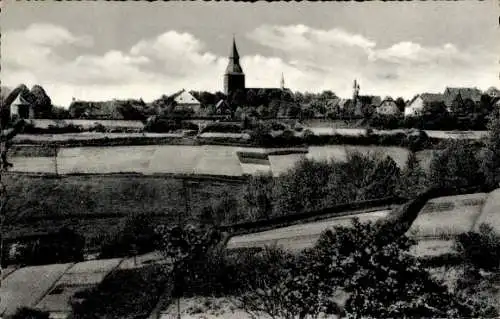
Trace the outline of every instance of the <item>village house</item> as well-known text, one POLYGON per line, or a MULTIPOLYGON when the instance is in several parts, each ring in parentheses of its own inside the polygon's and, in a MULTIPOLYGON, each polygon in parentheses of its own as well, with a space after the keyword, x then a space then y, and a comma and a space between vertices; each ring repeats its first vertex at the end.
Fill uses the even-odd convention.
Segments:
POLYGON ((420 116, 422 113, 426 105, 429 105, 434 102, 444 102, 444 97, 442 94, 428 93, 417 94, 412 100, 410 100, 405 107, 404 114, 405 117, 420 116))
POLYGON ((196 99, 192 94, 188 92, 184 89, 182 89, 182 90, 176 93, 171 96, 174 102, 174 106, 176 110, 191 110, 196 114, 198 114, 200 110, 201 106, 201 102, 196 99))
POLYGON ((444 95, 444 102, 448 111, 451 112, 458 107, 462 106, 466 101, 466 100, 470 100, 477 105, 480 103, 482 93, 479 89, 475 88, 451 88, 447 87, 444 92, 443 97, 444 95))
POLYGON ((378 115, 392 116, 396 116, 400 114, 401 113, 397 105, 393 99, 389 97, 383 100, 375 109, 375 113, 380 114, 378 115))
POLYGON ((24 119, 33 119, 35 118, 35 114, 34 105, 23 98, 21 94, 19 94, 11 105, 11 117, 13 116, 24 119))

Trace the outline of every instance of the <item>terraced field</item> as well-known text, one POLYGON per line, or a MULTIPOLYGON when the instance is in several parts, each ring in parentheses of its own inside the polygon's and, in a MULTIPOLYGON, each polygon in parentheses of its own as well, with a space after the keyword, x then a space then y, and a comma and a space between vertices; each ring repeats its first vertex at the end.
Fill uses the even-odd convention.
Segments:
POLYGON ((444 238, 472 230, 476 222, 480 215, 488 194, 484 193, 462 195, 445 197, 434 199, 428 202, 410 228, 409 234, 418 238, 425 237, 440 238, 444 238))
POLYGON ((367 221, 375 221, 386 216, 390 210, 380 210, 382 211, 365 212, 358 214, 349 216, 337 217, 310 223, 295 225, 257 233, 232 237, 227 244, 227 248, 231 249, 249 247, 262 247, 270 245, 275 245, 280 246, 286 249, 295 250, 300 250, 313 245, 323 231, 335 226, 350 226, 353 217, 359 218, 360 222, 367 221))
MULTIPOLYGON (((500 204, 500 189, 488 194, 481 193, 444 197, 433 199, 424 207, 407 234, 415 237, 419 243, 411 251, 419 256, 428 255, 437 255, 448 252, 452 249, 454 235, 474 229, 475 225, 483 219, 491 220, 495 227, 498 214, 493 213, 500 204), (494 216, 487 218, 483 216, 494 216)), ((348 226, 352 218, 356 217, 363 221, 375 221, 388 215, 389 210, 383 210, 327 219, 316 222, 307 223, 260 232, 232 237, 226 246, 230 249, 248 247, 260 247, 277 245, 290 250, 300 250, 313 245, 323 230, 339 225, 348 226)))
MULTIPOLYGON (((294 164, 305 157, 317 160, 326 160, 345 161, 348 150, 354 150, 363 153, 375 152, 392 157, 400 167, 404 167, 408 154, 407 149, 396 147, 349 146, 312 146, 307 149, 307 153, 302 150, 289 150, 281 153, 275 149, 247 148, 228 146, 207 145, 199 146, 173 145, 147 145, 144 146, 66 147, 59 148, 56 156, 48 150, 36 150, 37 147, 19 146, 11 153, 10 158, 14 165, 12 172, 60 174, 92 174, 125 173, 155 174, 159 173, 176 174, 202 174, 232 176, 241 176, 245 174, 269 170, 276 176, 292 168, 294 164), (261 156, 264 161, 258 162, 246 160, 240 153, 251 153, 261 156), (248 166, 248 164, 257 164, 267 166, 270 168, 248 166)), ((426 151, 420 156, 423 162, 428 162, 432 152, 426 151)))
POLYGON ((123 259, 108 259, 104 260, 100 260, 88 261, 75 264, 71 267, 53 284, 53 288, 37 303, 36 308, 51 312, 60 313, 70 312, 71 310, 70 300, 75 293, 97 285, 113 270, 118 267, 122 260, 123 259))
POLYGON ((34 307, 52 286, 65 272, 73 264, 55 264, 53 265, 37 266, 21 268, 10 274, 6 279, 2 280, 2 285, 0 288, 0 314, 10 315, 14 313, 19 306, 34 307))

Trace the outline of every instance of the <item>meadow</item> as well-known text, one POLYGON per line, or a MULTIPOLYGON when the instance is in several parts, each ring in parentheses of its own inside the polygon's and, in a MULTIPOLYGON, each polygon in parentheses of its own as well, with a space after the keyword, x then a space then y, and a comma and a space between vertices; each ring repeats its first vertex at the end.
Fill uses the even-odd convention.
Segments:
POLYGON ((186 180, 170 177, 128 175, 92 176, 65 176, 57 177, 28 175, 9 173, 2 177, 9 191, 10 197, 6 209, 7 213, 4 228, 5 234, 20 235, 41 232, 53 231, 65 226, 73 228, 86 237, 87 243, 91 246, 99 244, 105 234, 114 234, 122 228, 127 217, 136 214, 145 213, 150 215, 153 220, 168 222, 197 219, 202 209, 229 192, 237 195, 245 186, 239 182, 221 182, 208 179, 202 180, 196 179, 186 180))
POLYGON ((489 194, 477 193, 471 194, 454 196, 442 197, 430 200, 424 207, 408 232, 408 234, 417 238, 425 237, 442 238, 449 236, 454 236, 472 230, 477 220, 481 214, 483 206, 489 194))
MULTIPOLYGON (((168 174, 200 174, 207 175, 240 176, 260 170, 249 167, 241 167, 248 164, 267 165, 275 177, 291 168, 299 161, 305 157, 316 160, 346 161, 348 151, 357 151, 364 154, 373 153, 390 156, 400 167, 404 167, 409 151, 401 147, 337 145, 317 146, 311 146, 306 149, 285 149, 284 153, 276 149, 267 150, 260 148, 213 145, 154 145, 86 147, 59 147, 55 156, 55 150, 49 147, 25 146, 18 145, 11 153, 10 160, 14 165, 12 172, 60 174, 97 174, 120 173, 136 173, 149 175, 161 173, 168 174)), ((428 167, 431 158, 434 151, 425 150, 416 154, 424 167, 428 167)))
POLYGON ((55 264, 51 265, 28 267, 22 268, 9 275, 5 280, 2 280, 2 286, 0 289, 0 294, 2 297, 0 300, 0 313, 7 315, 13 314, 18 306, 35 306, 38 302, 47 292, 51 288, 53 284, 72 264, 55 264))

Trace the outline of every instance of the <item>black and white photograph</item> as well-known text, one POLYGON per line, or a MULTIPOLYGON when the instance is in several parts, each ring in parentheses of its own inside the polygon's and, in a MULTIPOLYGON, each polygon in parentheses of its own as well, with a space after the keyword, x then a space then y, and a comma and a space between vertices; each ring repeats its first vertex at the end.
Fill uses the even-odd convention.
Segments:
POLYGON ((500 4, 499 0, 416 1, 1 1, 0 78, 0 319, 271 319, 500 318, 500 4))

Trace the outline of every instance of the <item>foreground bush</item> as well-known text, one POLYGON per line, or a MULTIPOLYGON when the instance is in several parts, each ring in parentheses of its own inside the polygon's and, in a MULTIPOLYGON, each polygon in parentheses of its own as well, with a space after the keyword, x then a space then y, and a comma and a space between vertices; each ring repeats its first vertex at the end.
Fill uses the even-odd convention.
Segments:
POLYGON ((83 261, 84 257, 84 248, 85 242, 83 237, 71 229, 63 227, 56 232, 32 236, 15 240, 7 245, 3 245, 2 260, 2 265, 15 264, 27 266, 32 265, 40 265, 57 263, 78 262, 83 261))
POLYGON ((484 185, 484 176, 481 172, 478 157, 478 149, 476 145, 462 140, 450 140, 442 143, 442 150, 436 152, 431 161, 430 168, 430 183, 434 186, 446 189, 461 191, 471 187, 484 185))
POLYGON ((373 199, 392 197, 397 194, 397 187, 400 182, 400 170, 395 162, 389 157, 383 157, 376 153, 364 154, 357 152, 348 152, 346 162, 320 162, 306 159, 296 164, 294 168, 276 179, 274 184, 272 197, 273 201, 273 216, 281 216, 306 211, 315 210, 340 204, 373 199))
POLYGON ((135 269, 119 270, 112 273, 101 282, 97 287, 81 292, 75 294, 71 301, 72 311, 71 318, 75 319, 96 318, 126 318, 135 319, 148 318, 150 314, 159 301, 160 298, 169 284, 170 278, 161 265, 155 265, 135 269))
POLYGON ((280 268, 271 267, 265 281, 246 282, 249 289, 240 296, 243 307, 251 313, 265 313, 271 316, 283 316, 287 318, 339 314, 343 312, 346 318, 400 318, 404 317, 427 318, 490 317, 497 314, 493 307, 476 304, 448 291, 447 287, 432 278, 416 258, 407 253, 414 242, 405 236, 395 238, 390 234, 380 234, 377 225, 370 223, 362 224, 355 220, 352 227, 336 227, 331 231, 324 232, 314 248, 305 251, 290 263, 280 264, 280 268))
POLYGON ((188 224, 183 226, 170 226, 160 225, 156 230, 160 237, 159 246, 161 251, 169 262, 166 265, 166 271, 173 273, 174 283, 174 297, 183 296, 186 286, 192 286, 192 284, 185 285, 186 283, 199 281, 200 268, 207 263, 208 257, 222 240, 222 234, 212 227, 188 224))
POLYGON ((486 224, 481 224, 478 232, 472 231, 461 234, 456 238, 455 247, 458 253, 462 255, 468 265, 480 269, 491 271, 498 270, 500 266, 500 235, 497 234, 492 227, 486 224))
POLYGON ((49 319, 50 317, 48 312, 43 311, 26 307, 20 307, 16 312, 16 313, 11 316, 10 315, 10 319, 49 319))
POLYGON ((153 251, 157 248, 157 242, 159 237, 155 231, 156 226, 151 215, 152 214, 144 213, 142 214, 134 214, 128 217, 122 230, 118 233, 109 237, 109 238, 100 245, 100 258, 112 258, 129 256, 135 254, 142 254, 153 251))

